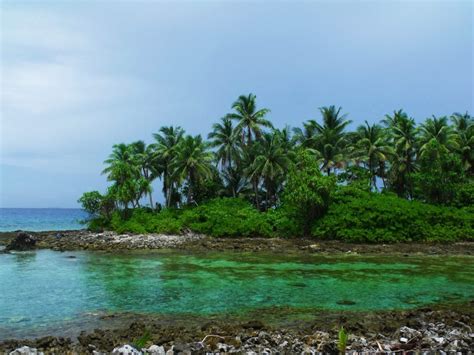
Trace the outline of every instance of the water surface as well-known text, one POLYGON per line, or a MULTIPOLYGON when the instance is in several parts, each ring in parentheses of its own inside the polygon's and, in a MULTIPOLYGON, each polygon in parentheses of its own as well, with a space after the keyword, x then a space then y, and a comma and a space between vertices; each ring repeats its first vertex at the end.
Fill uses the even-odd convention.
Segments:
POLYGON ((41 329, 60 327, 68 322, 78 322, 91 313, 104 312, 133 312, 200 316, 221 315, 245 315, 262 309, 275 312, 300 312, 305 315, 320 310, 342 310, 367 311, 406 309, 432 304, 465 302, 474 298, 474 257, 429 257, 311 256, 221 253, 191 254, 172 251, 113 254, 98 252, 60 252, 41 250, 34 252, 25 252, 0 255, 0 337, 15 337, 41 333, 41 329))
POLYGON ((87 215, 83 210, 79 209, 51 208, 0 208, 0 232, 21 230, 30 231, 70 230, 75 230, 85 228, 79 221, 86 219, 87 215))

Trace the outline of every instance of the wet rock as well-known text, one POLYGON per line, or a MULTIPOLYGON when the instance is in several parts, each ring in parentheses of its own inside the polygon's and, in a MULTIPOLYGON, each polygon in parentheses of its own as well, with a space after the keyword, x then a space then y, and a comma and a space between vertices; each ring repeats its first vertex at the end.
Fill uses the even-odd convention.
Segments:
POLYGON ((356 303, 356 302, 349 300, 340 300, 336 302, 337 304, 342 305, 355 305, 356 303))
POLYGON ((5 250, 8 251, 12 250, 21 251, 33 250, 36 246, 36 239, 31 235, 27 233, 21 232, 6 246, 5 250))

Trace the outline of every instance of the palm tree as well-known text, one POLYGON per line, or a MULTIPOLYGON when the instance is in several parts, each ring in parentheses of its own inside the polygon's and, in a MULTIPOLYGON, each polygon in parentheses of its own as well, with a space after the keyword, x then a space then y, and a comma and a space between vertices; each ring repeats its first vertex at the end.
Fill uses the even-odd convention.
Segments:
POLYGON ((217 147, 216 156, 223 169, 226 165, 228 168, 232 167, 232 163, 237 161, 239 159, 241 152, 240 146, 232 124, 232 120, 228 117, 221 118, 221 123, 215 123, 213 126, 213 131, 207 137, 212 140, 210 144, 213 147, 217 147))
POLYGON ((156 172, 161 172, 163 184, 163 192, 165 199, 165 203, 166 207, 171 207, 174 203, 173 199, 176 187, 174 182, 171 178, 171 172, 170 165, 172 160, 176 153, 176 148, 183 138, 184 130, 180 127, 168 126, 170 127, 161 127, 158 133, 153 134, 156 142, 152 145, 155 152, 154 164, 156 172))
POLYGON ((248 96, 242 95, 233 103, 232 108, 237 112, 228 114, 227 117, 231 119, 237 120, 237 124, 235 128, 236 133, 242 135, 242 143, 248 147, 252 142, 253 136, 257 140, 262 134, 262 127, 272 128, 273 127, 270 121, 264 118, 271 110, 264 108, 257 111, 256 102, 256 96, 250 93, 248 96))
POLYGON ((428 118, 420 127, 420 151, 421 157, 425 158, 429 151, 432 155, 431 158, 438 159, 443 154, 450 152, 457 148, 456 135, 451 129, 448 124, 447 117, 442 117, 438 118, 434 116, 432 118, 428 118), (430 147, 437 147, 434 150, 430 147))
POLYGON ((224 191, 224 195, 235 197, 242 195, 246 195, 250 192, 251 194, 252 190, 248 180, 241 170, 237 167, 229 167, 222 171, 222 176, 225 188, 224 191))
MULTIPOLYGON (((278 134, 265 133, 262 138, 257 144, 256 149, 256 154, 255 158, 248 170, 248 174, 251 179, 258 182, 262 178, 266 192, 266 201, 267 207, 273 205, 276 201, 276 191, 278 187, 278 184, 282 182, 282 178, 286 173, 291 162, 290 155, 286 152, 278 134)), ((258 194, 255 195, 258 207, 258 194)))
POLYGON ((115 193, 117 201, 121 202, 127 210, 130 201, 134 206, 139 206, 139 202, 140 196, 138 191, 142 182, 139 180, 140 176, 140 169, 137 164, 134 154, 134 149, 132 145, 128 145, 121 143, 113 146, 113 151, 104 162, 107 166, 102 172, 102 174, 107 174, 107 180, 115 182, 111 190, 115 193))
POLYGON ((455 113, 450 117, 454 125, 455 137, 457 146, 457 150, 460 155, 464 170, 470 174, 474 174, 474 119, 466 112, 465 114, 455 113))
POLYGON ((418 133, 414 119, 409 116, 401 110, 394 112, 393 116, 387 115, 383 121, 387 127, 389 138, 389 142, 393 147, 394 153, 392 156, 390 174, 390 183, 392 187, 399 196, 404 196, 413 197, 413 188, 410 175, 416 171, 418 167, 416 160, 417 137, 418 133))
POLYGON ((152 193, 153 191, 151 183, 159 176, 160 170, 159 166, 156 162, 157 158, 154 146, 150 145, 147 146, 144 142, 140 140, 135 142, 131 144, 133 154, 133 158, 140 169, 143 177, 148 183, 146 184, 142 184, 142 187, 147 191, 143 191, 144 194, 148 194, 149 196, 150 207, 153 208, 153 202, 152 193))
POLYGON ((173 179, 179 183, 187 179, 188 186, 187 203, 189 204, 193 203, 194 199, 193 193, 198 184, 204 179, 212 177, 212 168, 211 164, 212 160, 212 153, 207 149, 208 145, 203 141, 201 135, 194 136, 185 136, 180 142, 177 147, 175 156, 171 161, 170 167, 173 179))
MULTIPOLYGON (((376 184, 377 170, 381 170, 392 151, 386 140, 385 133, 382 127, 376 124, 371 125, 365 120, 365 124, 358 127, 354 137, 355 141, 353 149, 352 156, 358 160, 363 161, 370 174, 371 180, 371 184, 375 190, 377 189, 376 184)), ((381 177, 384 181, 385 174, 382 171, 381 177)))
POLYGON ((327 175, 330 175, 332 169, 343 167, 347 144, 347 139, 345 129, 352 121, 346 119, 347 115, 341 113, 342 107, 328 106, 330 107, 322 107, 319 109, 323 118, 323 124, 321 125, 314 121, 309 121, 315 131, 313 148, 318 151, 321 157, 321 168, 326 171, 327 175))
POLYGON ((315 142, 315 138, 317 129, 316 128, 318 124, 315 120, 309 120, 303 123, 303 128, 296 127, 292 130, 294 134, 293 139, 295 143, 304 148, 314 148, 315 142))

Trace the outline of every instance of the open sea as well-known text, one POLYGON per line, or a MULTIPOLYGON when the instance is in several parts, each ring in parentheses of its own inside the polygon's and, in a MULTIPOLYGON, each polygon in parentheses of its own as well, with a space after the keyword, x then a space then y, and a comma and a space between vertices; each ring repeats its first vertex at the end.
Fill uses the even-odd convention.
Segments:
POLYGON ((87 213, 80 209, 66 208, 0 208, 0 232, 21 230, 30 231, 68 230, 75 230, 84 228, 84 226, 79 222, 87 218, 87 213))

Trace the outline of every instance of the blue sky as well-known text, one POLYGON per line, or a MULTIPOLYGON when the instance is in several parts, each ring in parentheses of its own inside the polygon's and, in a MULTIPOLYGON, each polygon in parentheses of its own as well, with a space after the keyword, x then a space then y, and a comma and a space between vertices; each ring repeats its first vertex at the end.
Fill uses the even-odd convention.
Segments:
POLYGON ((1 126, 0 207, 74 207, 82 192, 95 189, 104 190, 107 182, 100 172, 113 144, 141 139, 151 143, 151 134, 164 125, 181 125, 191 134, 207 134, 212 124, 230 110, 231 103, 241 94, 256 93, 259 106, 272 109, 269 117, 276 126, 298 126, 306 119, 319 118, 317 108, 324 105, 341 105, 355 124, 378 120, 395 109, 403 108, 418 121, 432 115, 448 115, 455 111, 473 111, 473 1, 304 1, 170 1, 5 1, 1 2, 1 126))

